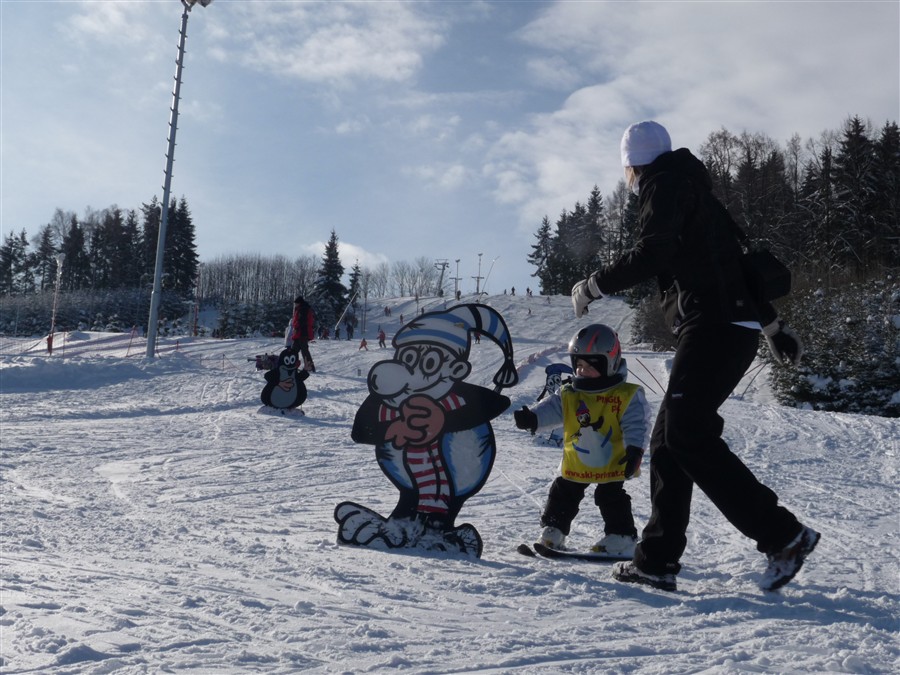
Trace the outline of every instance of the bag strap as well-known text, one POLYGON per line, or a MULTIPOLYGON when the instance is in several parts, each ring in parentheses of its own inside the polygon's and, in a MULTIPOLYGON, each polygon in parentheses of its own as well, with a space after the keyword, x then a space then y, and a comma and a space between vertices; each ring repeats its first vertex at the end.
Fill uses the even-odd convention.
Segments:
POLYGON ((744 247, 749 249, 751 245, 749 237, 743 229, 737 222, 722 202, 714 197, 714 201, 716 202, 723 213, 725 218, 731 225, 739 241, 744 247))

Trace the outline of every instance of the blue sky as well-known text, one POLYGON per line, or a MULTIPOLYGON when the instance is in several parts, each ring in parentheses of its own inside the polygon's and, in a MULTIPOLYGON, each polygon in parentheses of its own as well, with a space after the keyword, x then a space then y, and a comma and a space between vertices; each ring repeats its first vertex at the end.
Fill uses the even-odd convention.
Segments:
MULTIPOLYGON (((292 0, 217 0, 190 13, 172 195, 188 197, 202 260, 245 251, 293 256, 321 253, 332 229, 338 234, 344 267, 422 258, 458 260, 463 290, 474 290, 480 252, 483 277, 493 262, 487 290, 538 288, 525 259, 544 214, 552 219, 586 199, 595 183, 606 196, 621 178, 618 142, 628 123, 653 118, 668 127, 675 145, 696 149, 712 131, 764 133, 782 145, 796 132, 804 141, 838 128, 849 115, 859 115, 877 127, 900 118, 900 2, 789 2, 300 2, 292 0)), ((178 0, 94 1, 1 0, 0 59, 0 224, 4 233, 25 228, 32 237, 58 208, 81 215, 86 207, 136 209, 162 191, 168 123, 182 4, 178 0)))

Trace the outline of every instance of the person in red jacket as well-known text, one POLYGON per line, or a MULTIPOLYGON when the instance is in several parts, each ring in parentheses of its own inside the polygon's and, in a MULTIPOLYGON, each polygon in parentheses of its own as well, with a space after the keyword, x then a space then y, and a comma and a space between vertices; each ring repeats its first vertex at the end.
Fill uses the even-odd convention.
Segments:
POLYGON ((304 361, 303 371, 315 372, 314 364, 309 349, 309 343, 314 337, 313 329, 315 321, 315 312, 303 297, 298 295, 294 300, 293 313, 291 321, 290 342, 291 349, 302 356, 304 361))

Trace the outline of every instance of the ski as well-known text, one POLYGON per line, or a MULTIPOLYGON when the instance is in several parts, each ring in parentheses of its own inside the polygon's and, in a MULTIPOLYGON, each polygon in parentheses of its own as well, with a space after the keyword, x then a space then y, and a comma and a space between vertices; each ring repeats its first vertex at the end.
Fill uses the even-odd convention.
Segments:
MULTIPOLYGON (((607 563, 625 560, 631 560, 631 556, 612 555, 589 551, 563 550, 554 549, 546 546, 536 541, 533 545, 534 551, 541 556, 552 559, 566 559, 590 562, 595 563, 607 563)), ((518 552, 523 552, 521 546, 518 552)))
POLYGON ((517 548, 517 552, 523 555, 530 557, 536 557, 537 554, 535 552, 528 544, 522 543, 517 548))

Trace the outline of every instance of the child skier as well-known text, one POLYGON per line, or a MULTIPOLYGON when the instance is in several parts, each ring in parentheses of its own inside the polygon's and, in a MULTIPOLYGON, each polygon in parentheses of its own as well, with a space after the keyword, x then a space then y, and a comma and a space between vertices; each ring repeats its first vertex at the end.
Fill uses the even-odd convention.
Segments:
POLYGON ((564 425, 564 451, 559 476, 554 480, 541 518, 542 532, 540 541, 549 548, 562 549, 588 485, 597 484, 593 497, 605 524, 605 535, 591 547, 592 551, 618 557, 631 557, 637 541, 637 533, 631 508, 631 500, 624 488, 624 481, 638 475, 648 429, 649 409, 642 387, 626 382, 627 367, 617 334, 609 326, 593 324, 578 331, 569 343, 568 348, 575 377, 561 387, 559 393, 544 398, 531 411, 527 406, 514 412, 516 427, 535 433, 538 429, 564 425))

